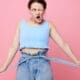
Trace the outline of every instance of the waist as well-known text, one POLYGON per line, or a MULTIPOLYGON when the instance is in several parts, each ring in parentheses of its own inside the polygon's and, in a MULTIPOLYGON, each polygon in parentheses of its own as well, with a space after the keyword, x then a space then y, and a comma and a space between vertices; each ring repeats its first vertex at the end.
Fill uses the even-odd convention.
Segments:
POLYGON ((24 53, 31 54, 32 55, 36 54, 41 51, 45 51, 47 49, 43 48, 23 48, 21 52, 24 53))
POLYGON ((47 50, 43 50, 45 51, 40 51, 36 54, 33 55, 24 53, 23 51, 22 54, 22 55, 19 61, 19 65, 20 64, 26 61, 32 59, 36 59, 34 58, 39 59, 44 59, 48 61, 53 61, 59 63, 64 64, 75 67, 76 67, 80 66, 72 62, 68 61, 55 57, 50 57, 46 56, 47 50))

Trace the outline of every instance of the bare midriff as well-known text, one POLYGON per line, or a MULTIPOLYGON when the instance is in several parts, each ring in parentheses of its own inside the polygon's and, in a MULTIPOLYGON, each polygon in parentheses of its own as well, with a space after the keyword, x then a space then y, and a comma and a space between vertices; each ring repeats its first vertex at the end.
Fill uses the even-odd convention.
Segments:
POLYGON ((37 52, 45 50, 42 48, 25 48, 21 50, 23 51, 21 52, 24 52, 28 54, 28 53, 31 54, 37 54, 37 52))

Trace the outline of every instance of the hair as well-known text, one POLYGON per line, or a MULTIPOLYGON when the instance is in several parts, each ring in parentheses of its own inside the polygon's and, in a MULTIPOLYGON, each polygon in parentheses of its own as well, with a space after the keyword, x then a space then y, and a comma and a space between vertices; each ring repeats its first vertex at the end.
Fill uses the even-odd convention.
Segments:
POLYGON ((47 5, 46 1, 44 0, 29 0, 28 5, 28 7, 30 10, 32 3, 36 2, 42 4, 44 9, 46 9, 47 5))

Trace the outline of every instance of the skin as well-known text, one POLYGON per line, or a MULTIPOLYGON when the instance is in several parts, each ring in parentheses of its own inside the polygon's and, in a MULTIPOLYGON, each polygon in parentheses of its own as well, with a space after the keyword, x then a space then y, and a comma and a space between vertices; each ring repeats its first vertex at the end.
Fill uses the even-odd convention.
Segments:
MULTIPOLYGON (((49 26, 51 30, 50 31, 50 38, 55 41, 58 46, 59 44, 59 46, 65 53, 66 54, 73 60, 73 62, 79 65, 80 65, 80 61, 76 58, 71 50, 71 49, 68 44, 64 41, 57 31, 55 26, 50 20, 49 22, 49 26)), ((36 3, 34 3, 31 5, 31 9, 29 9, 29 11, 31 15, 31 18, 27 21, 32 25, 40 25, 43 21, 44 23, 44 18, 43 18, 45 11, 42 4, 38 3, 34 2, 36 3), (39 20, 38 18, 37 20, 36 16, 40 16, 39 20)), ((14 57, 18 50, 19 46, 19 38, 20 28, 19 23, 18 23, 15 36, 14 37, 13 43, 9 50, 9 53, 5 63, 4 63, 2 67, 0 67, 0 73, 5 71, 5 69, 6 71, 8 67, 12 61, 14 57)))

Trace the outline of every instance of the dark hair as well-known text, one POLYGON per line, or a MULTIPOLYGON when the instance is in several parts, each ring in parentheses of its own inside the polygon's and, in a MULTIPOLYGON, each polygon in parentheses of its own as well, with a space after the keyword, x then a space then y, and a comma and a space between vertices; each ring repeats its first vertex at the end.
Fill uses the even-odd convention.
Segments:
POLYGON ((35 2, 42 4, 44 9, 46 9, 47 5, 46 1, 44 0, 29 0, 28 5, 29 10, 31 8, 31 4, 35 2))

